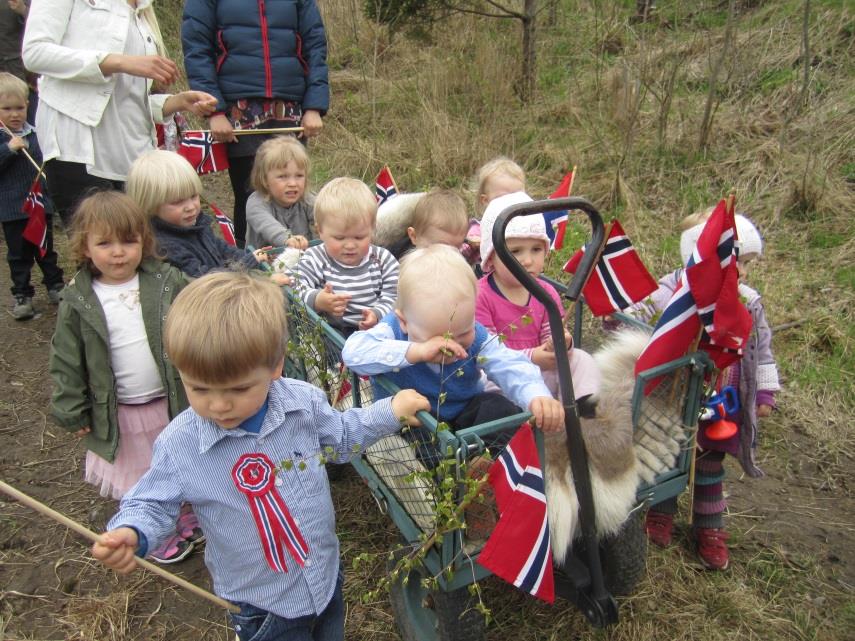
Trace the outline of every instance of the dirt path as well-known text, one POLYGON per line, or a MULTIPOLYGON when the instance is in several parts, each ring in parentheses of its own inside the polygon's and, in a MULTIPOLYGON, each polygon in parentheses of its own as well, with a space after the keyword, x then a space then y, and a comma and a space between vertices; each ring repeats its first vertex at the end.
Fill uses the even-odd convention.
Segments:
MULTIPOLYGON (((139 573, 132 579, 119 579, 90 561, 83 541, 27 509, 0 496, 0 638, 70 639, 102 639, 106 629, 113 639, 231 639, 222 611, 139 573)), ((785 456, 767 455, 763 464, 769 476, 759 481, 733 480, 728 484, 734 528, 734 562, 768 568, 770 583, 781 569, 806 574, 818 590, 810 596, 817 611, 852 598, 855 581, 855 505, 843 476, 829 485, 826 473, 813 463, 814 445, 792 428, 788 430, 790 446, 785 456)), ((35 299, 43 315, 27 323, 16 323, 7 312, 0 315, 0 375, 3 383, 0 409, 0 478, 98 531, 116 507, 82 482, 82 450, 75 438, 54 427, 46 416, 50 390, 47 368, 49 344, 55 319, 55 309, 50 307, 42 290, 35 299)), ((366 549, 381 551, 396 538, 387 517, 381 517, 354 473, 350 470, 343 483, 336 484, 335 492, 345 560, 366 549)), ((387 602, 364 605, 358 602, 360 587, 349 577, 347 638, 396 639, 387 602)), ((175 569, 201 585, 210 585, 199 553, 175 569)), ((648 583, 656 581, 657 569, 674 560, 671 551, 654 553, 648 583)), ((544 615, 543 609, 520 596, 505 597, 534 616, 544 615)), ((503 639, 514 627, 514 618, 501 622, 490 630, 488 638, 503 639)), ((5 266, 0 272, 0 290, 9 291, 5 266)), ((490 588, 491 593, 507 594, 507 588, 490 588)), ((731 480, 737 471, 730 466, 731 480)))

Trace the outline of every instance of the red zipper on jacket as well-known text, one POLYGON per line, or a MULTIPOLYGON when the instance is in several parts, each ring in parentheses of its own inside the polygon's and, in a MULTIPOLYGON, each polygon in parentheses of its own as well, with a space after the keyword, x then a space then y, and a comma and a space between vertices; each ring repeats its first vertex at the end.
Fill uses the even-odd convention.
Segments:
POLYGON ((261 27, 262 45, 264 59, 265 75, 265 97, 272 98, 272 73, 270 63, 270 52, 268 34, 268 26, 267 22, 265 4, 264 0, 258 0, 261 27))

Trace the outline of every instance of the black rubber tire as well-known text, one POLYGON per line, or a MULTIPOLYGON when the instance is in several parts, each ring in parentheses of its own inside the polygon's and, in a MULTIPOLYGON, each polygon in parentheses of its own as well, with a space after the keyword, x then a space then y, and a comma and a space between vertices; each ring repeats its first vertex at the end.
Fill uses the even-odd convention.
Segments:
MULTIPOLYGON (((412 570, 406 586, 400 579, 390 586, 390 597, 392 609, 402 641, 482 641, 485 637, 485 617, 472 607, 476 601, 465 587, 449 592, 438 590, 427 590, 420 584, 424 574, 417 570, 412 570)), ((389 569, 394 567, 396 561, 389 561, 389 569)))
POLYGON ((646 573, 647 539, 644 524, 645 510, 635 510, 627 519, 615 535, 602 539, 600 543, 601 560, 603 569, 605 587, 614 596, 626 596, 632 593, 639 582, 646 573))

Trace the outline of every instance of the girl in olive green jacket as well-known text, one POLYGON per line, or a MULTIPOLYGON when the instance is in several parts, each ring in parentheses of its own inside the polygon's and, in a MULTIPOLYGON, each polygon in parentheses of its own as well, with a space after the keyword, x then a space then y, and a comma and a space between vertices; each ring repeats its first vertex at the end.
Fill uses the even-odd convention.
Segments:
POLYGON ((54 385, 51 412, 57 424, 82 437, 87 448, 85 480, 99 487, 102 495, 120 499, 150 466, 152 442, 173 417, 187 406, 179 376, 164 356, 161 338, 163 321, 169 306, 186 281, 179 271, 153 258, 153 237, 146 218, 133 201, 119 192, 103 192, 85 199, 79 207, 72 232, 71 251, 80 268, 63 293, 51 349, 50 370, 54 385))

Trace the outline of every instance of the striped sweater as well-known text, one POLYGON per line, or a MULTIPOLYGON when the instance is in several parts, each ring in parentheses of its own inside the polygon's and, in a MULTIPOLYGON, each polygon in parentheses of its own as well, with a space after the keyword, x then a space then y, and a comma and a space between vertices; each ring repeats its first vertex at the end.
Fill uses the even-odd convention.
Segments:
POLYGON ((350 330, 357 327, 362 320, 362 311, 366 309, 372 310, 379 320, 393 310, 396 299, 399 267, 398 262, 388 250, 374 245, 370 245, 367 260, 357 267, 343 266, 330 257, 323 244, 308 248, 301 258, 294 271, 296 291, 306 306, 315 309, 315 301, 319 292, 329 283, 335 293, 346 293, 351 295, 344 316, 340 318, 327 317, 328 322, 337 327, 350 330))

